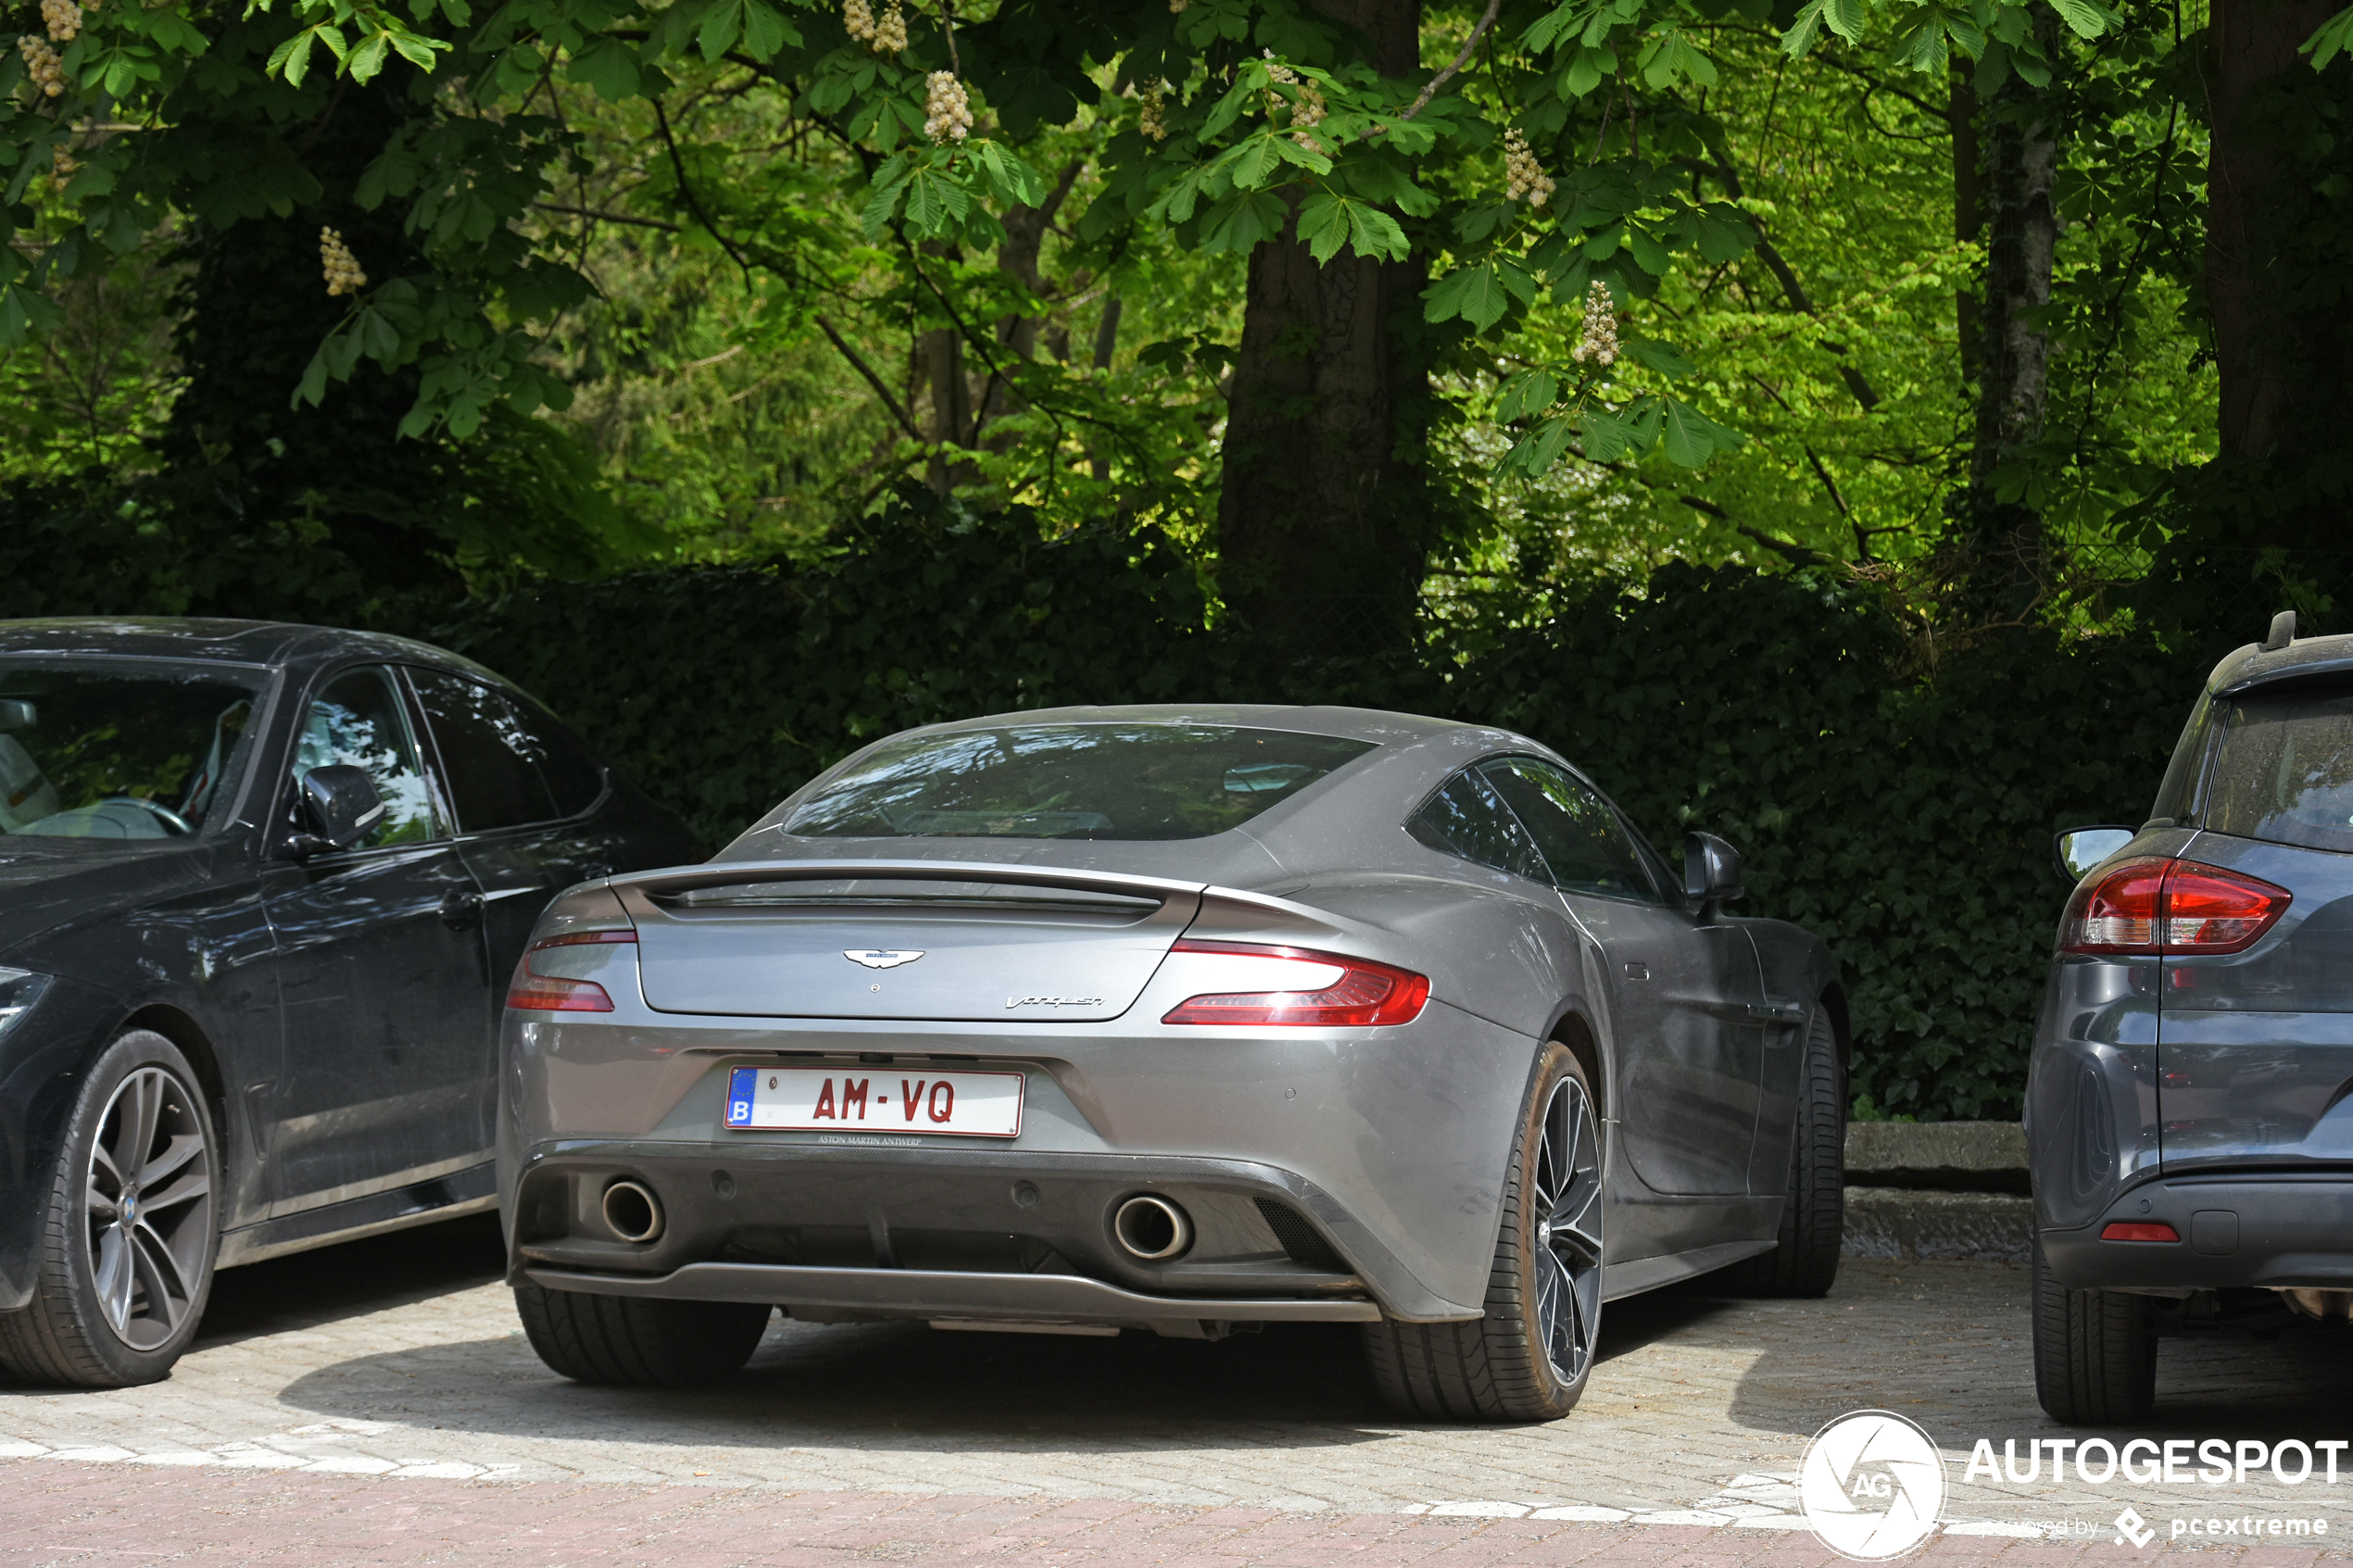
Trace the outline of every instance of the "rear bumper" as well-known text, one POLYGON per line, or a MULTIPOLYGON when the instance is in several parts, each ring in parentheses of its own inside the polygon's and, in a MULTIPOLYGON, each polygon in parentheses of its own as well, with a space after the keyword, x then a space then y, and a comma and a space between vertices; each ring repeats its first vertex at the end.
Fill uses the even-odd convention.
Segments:
POLYGON ((771 1301, 808 1314, 1039 1320, 1139 1325, 1197 1336, 1202 1322, 1365 1321, 1388 1314, 1415 1322, 1476 1318, 1478 1308, 1435 1298, 1374 1233, 1328 1194, 1295 1173, 1256 1162, 1221 1159, 995 1149, 829 1147, 745 1139, 723 1143, 564 1140, 543 1143, 526 1154, 505 1203, 511 1278, 598 1293, 771 1301), (1136 1260, 1118 1247, 1111 1218, 1124 1200, 1145 1193, 1174 1202, 1189 1217, 1193 1242, 1181 1256, 1160 1263, 1136 1260), (603 1193, 623 1177, 650 1189, 663 1210, 661 1233, 646 1243, 624 1242, 603 1222, 603 1193))
POLYGON ((1083 1277, 1062 1275, 700 1263, 655 1278, 635 1279, 528 1266, 522 1273, 543 1286, 612 1295, 784 1304, 795 1316, 821 1321, 868 1317, 944 1319, 975 1323, 1090 1324, 1147 1329, 1173 1337, 1216 1337, 1234 1322, 1378 1322, 1380 1309, 1360 1299, 1185 1298, 1148 1296, 1083 1277))
POLYGON ((2303 1174, 2276 1173, 2214 1173, 2148 1181, 2123 1193, 2090 1225, 2070 1229, 2043 1229, 2039 1236, 2048 1268, 2070 1287, 2180 1291, 2248 1287, 2353 1288, 2353 1171, 2303 1174), (2170 1223, 2181 1239, 2175 1243, 2101 1241, 2102 1229, 2115 1222, 2170 1223))

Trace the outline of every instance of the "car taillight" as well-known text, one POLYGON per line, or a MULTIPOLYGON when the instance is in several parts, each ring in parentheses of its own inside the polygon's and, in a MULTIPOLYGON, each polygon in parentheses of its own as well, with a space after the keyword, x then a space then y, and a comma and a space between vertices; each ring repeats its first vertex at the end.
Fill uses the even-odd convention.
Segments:
POLYGON ((2229 954, 2247 948, 2284 913, 2294 897, 2287 890, 2244 874, 2201 863, 2141 857, 2118 865, 2075 890, 2062 919, 2058 945, 2061 951, 2093 954, 2229 954))
POLYGON ((1428 997, 1428 980, 1420 974, 1369 960, 1286 946, 1181 939, 1173 946, 1176 952, 1248 956, 1298 966, 1302 988, 1193 996, 1164 1015, 1163 1023, 1270 1026, 1374 1026, 1408 1023, 1419 1015, 1428 997))
POLYGON ((512 1010, 610 1012, 615 1010, 609 994, 596 982, 544 972, 534 964, 541 955, 576 946, 620 943, 635 944, 635 931, 602 931, 572 934, 547 938, 534 944, 525 953, 513 976, 505 1005, 512 1010))

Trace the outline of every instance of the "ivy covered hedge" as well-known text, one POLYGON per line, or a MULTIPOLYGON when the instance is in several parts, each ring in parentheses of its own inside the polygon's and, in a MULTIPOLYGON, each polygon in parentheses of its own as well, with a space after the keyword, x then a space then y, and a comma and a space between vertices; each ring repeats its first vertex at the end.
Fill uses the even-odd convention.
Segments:
POLYGON ((1751 892, 1743 911, 1797 920, 1831 942, 1846 972, 1856 1042, 1854 1086, 1862 1113, 1940 1119, 2017 1115, 2030 1032, 2065 883, 2051 862, 2050 834, 2062 826, 2143 817, 2201 670, 2145 642, 2063 645, 2049 633, 2016 632, 1969 649, 1927 678, 1899 675, 1906 646, 1868 591, 1793 576, 1667 567, 1636 596, 1599 593, 1542 621, 1405 659, 1277 666, 1231 628, 1212 628, 1191 561, 1164 538, 1106 530, 1040 544, 1027 520, 898 512, 820 565, 686 569, 535 587, 412 628, 501 669, 563 711, 715 846, 832 760, 870 739, 914 724, 986 712, 1073 703, 1176 700, 1344 701, 1500 723, 1549 744, 1590 771, 1670 853, 1687 826, 1718 833, 1743 850, 1751 892))

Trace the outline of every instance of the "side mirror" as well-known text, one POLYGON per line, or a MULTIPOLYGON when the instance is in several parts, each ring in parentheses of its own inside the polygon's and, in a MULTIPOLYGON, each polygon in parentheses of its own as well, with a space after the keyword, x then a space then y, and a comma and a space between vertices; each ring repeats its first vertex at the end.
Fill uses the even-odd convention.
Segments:
POLYGON ((1709 834, 1693 832, 1686 834, 1684 844, 1684 893, 1700 906, 1702 919, 1712 917, 1719 904, 1744 897, 1744 884, 1739 853, 1724 840, 1709 834))
POLYGON ((383 819, 386 810, 370 774, 359 766, 330 765, 314 768, 304 775, 300 784, 301 809, 310 832, 297 835, 294 847, 303 854, 347 848, 362 840, 383 819))
POLYGON ((36 709, 34 704, 28 700, 19 698, 0 698, 0 732, 31 728, 36 723, 36 709))
POLYGON ((2059 868, 2070 882, 2078 881, 2094 867, 2115 854, 2136 835, 2136 830, 2124 826, 2098 825, 2065 831, 2055 835, 2055 854, 2059 868))

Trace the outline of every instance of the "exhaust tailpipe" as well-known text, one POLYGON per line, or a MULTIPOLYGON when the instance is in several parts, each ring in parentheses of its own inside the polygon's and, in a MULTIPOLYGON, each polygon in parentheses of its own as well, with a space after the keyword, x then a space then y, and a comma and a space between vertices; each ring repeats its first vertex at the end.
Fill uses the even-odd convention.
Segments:
POLYGON ((648 1243, 658 1238, 663 1228, 663 1213, 659 1200, 651 1190, 635 1180, 622 1179, 609 1185, 602 1198, 602 1215, 609 1227, 622 1239, 634 1243, 648 1243))
POLYGON ((1139 1195, 1124 1201, 1114 1213, 1114 1235, 1124 1250, 1139 1261, 1162 1261, 1176 1258, 1188 1249, 1192 1239, 1192 1226, 1185 1211, 1178 1205, 1154 1195, 1139 1195))

